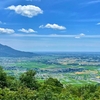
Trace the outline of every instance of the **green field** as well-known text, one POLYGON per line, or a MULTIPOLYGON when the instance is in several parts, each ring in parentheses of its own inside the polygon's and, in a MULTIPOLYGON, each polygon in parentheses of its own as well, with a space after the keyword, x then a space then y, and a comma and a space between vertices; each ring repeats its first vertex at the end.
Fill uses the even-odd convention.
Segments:
POLYGON ((36 77, 41 81, 42 79, 44 80, 50 77, 52 77, 56 78, 63 83, 66 84, 66 83, 71 84, 80 85, 89 83, 88 84, 94 83, 92 84, 99 83, 100 79, 100 61, 99 63, 100 56, 95 54, 96 55, 88 54, 84 55, 80 54, 81 55, 73 54, 57 54, 51 53, 49 54, 41 54, 41 55, 30 58, 26 57, 15 58, 11 57, 2 57, 0 58, 0 62, 6 72, 11 75, 19 77, 19 75, 26 71, 31 69, 36 71, 37 73, 36 77), (97 59, 96 57, 97 55, 97 59))

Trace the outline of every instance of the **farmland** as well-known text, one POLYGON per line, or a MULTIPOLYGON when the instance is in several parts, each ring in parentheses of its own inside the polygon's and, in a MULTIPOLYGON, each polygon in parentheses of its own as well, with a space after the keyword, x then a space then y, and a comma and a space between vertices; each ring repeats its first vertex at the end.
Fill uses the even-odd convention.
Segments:
POLYGON ((26 71, 31 69, 36 71, 37 72, 36 76, 39 81, 44 80, 48 78, 49 77, 57 78, 59 80, 64 84, 68 83, 71 84, 80 85, 90 83, 100 83, 100 53, 77 53, 79 52, 73 53, 69 52, 61 53, 51 53, 48 52, 44 53, 37 53, 37 55, 33 57, 0 57, 0 65, 3 66, 4 70, 10 75, 17 76, 17 77, 22 73, 26 71))

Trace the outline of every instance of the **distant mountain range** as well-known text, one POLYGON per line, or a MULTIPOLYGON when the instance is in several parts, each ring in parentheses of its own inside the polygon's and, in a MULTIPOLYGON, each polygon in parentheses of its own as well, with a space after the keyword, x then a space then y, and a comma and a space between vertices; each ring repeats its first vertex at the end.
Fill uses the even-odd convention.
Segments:
POLYGON ((16 50, 8 46, 0 44, 0 57, 33 57, 35 54, 36 56, 36 54, 29 52, 27 52, 16 50))

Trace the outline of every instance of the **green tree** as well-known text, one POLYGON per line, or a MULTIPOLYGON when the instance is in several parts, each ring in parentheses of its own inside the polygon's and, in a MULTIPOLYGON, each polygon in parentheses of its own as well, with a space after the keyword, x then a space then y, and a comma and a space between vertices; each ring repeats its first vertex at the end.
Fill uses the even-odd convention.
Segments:
POLYGON ((0 67, 0 88, 8 87, 7 86, 7 75, 3 70, 1 66, 0 67))
POLYGON ((56 79, 50 77, 50 78, 47 79, 44 83, 49 85, 58 87, 63 88, 63 84, 59 83, 61 82, 56 79))
POLYGON ((15 77, 11 76, 7 76, 7 86, 10 90, 14 90, 14 91, 18 89, 20 86, 19 79, 18 81, 15 77))
POLYGON ((22 85, 23 85, 29 88, 34 90, 37 89, 38 89, 39 85, 35 77, 36 73, 35 71, 31 70, 30 70, 26 72, 21 75, 19 79, 22 85))

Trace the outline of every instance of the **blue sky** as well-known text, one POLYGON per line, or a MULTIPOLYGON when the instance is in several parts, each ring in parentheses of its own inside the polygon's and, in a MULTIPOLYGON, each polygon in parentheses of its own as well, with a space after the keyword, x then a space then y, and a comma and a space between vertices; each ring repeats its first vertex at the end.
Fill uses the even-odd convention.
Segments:
POLYGON ((80 52, 82 51, 87 52, 91 51, 92 52, 100 52, 100 4, 100 0, 0 0, 0 43, 11 47, 18 50, 35 52, 44 51, 61 51, 80 52))

